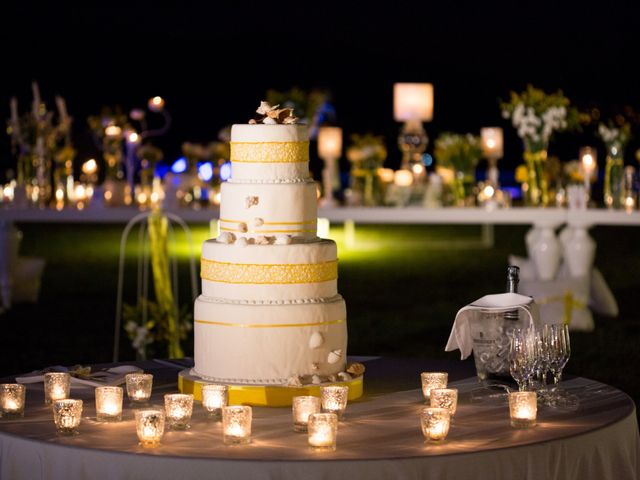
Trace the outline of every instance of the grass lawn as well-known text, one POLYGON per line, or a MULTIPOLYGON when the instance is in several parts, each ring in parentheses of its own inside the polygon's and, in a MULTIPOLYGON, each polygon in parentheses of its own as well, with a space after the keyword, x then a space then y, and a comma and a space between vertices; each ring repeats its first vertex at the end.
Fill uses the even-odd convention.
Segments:
MULTIPOLYGON (((524 254, 524 227, 496 227, 496 246, 490 250, 448 247, 446 243, 455 238, 476 238, 480 227, 386 226, 358 226, 356 248, 348 249, 344 244, 342 227, 332 228, 331 236, 339 243, 340 269, 339 290, 347 300, 349 327, 349 354, 358 354, 459 359, 458 352, 447 353, 443 351, 455 313, 463 305, 485 294, 504 290, 506 260, 509 253, 524 254), (429 245, 435 240, 440 240, 440 246, 429 245)), ((38 305, 18 305, 0 317, 2 327, 0 377, 56 364, 70 365, 109 361, 111 357, 115 309, 119 239, 123 226, 71 225, 21 225, 24 236, 20 255, 45 257, 47 261, 38 305)), ((618 319, 596 318, 596 330, 592 333, 575 333, 572 337, 572 355, 567 372, 599 380, 618 387, 640 401, 640 380, 633 367, 640 362, 640 325, 636 297, 640 291, 640 256, 637 251, 640 240, 640 229, 601 227, 590 232, 598 243, 597 264, 617 297, 621 313, 618 319)), ((136 274, 136 245, 129 247, 125 293, 129 302, 134 303, 136 274)), ((190 304, 186 259, 187 249, 184 240, 178 237, 181 268, 181 300, 190 304)), ((196 253, 200 244, 209 235, 205 226, 195 226, 196 253)), ((134 355, 123 332, 122 359, 133 359, 134 355)), ((187 355, 192 355, 192 342, 190 338, 184 344, 187 355)))

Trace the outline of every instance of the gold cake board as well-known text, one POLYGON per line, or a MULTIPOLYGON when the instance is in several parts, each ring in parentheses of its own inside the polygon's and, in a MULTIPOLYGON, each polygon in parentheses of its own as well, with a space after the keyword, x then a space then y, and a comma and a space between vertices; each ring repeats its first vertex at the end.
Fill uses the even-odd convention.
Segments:
MULTIPOLYGON (((298 396, 320 396, 320 385, 307 385, 299 387, 261 385, 249 385, 229 384, 229 405, 244 405, 278 407, 291 406, 293 397, 298 396)), ((178 384, 179 390, 183 393, 192 393, 195 400, 201 401, 201 386, 213 382, 208 382, 196 376, 190 374, 190 369, 185 369, 179 373, 178 384)), ((345 385, 349 387, 348 400, 354 400, 363 396, 363 375, 349 381, 343 382, 332 382, 331 385, 345 385)))

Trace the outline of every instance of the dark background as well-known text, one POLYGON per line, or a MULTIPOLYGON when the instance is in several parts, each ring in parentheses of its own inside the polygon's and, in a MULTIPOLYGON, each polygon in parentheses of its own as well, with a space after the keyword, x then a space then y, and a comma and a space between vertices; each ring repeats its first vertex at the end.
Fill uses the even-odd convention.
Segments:
MULTIPOLYGON (((400 160, 395 141, 399 127, 392 118, 392 84, 398 81, 432 82, 435 87, 435 120, 426 126, 432 140, 441 131, 477 132, 481 126, 496 124, 506 128, 505 171, 520 163, 521 146, 514 130, 499 116, 498 99, 531 83, 549 91, 561 88, 574 103, 584 108, 598 106, 605 112, 627 104, 640 109, 637 67, 640 42, 640 2, 557 3, 533 2, 388 2, 384 3, 303 1, 293 4, 274 0, 266 2, 165 2, 103 2, 74 7, 64 3, 3 5, 1 16, 2 67, 0 77, 0 111, 5 118, 9 117, 9 97, 18 96, 22 111, 31 105, 31 81, 36 79, 50 108, 56 93, 65 97, 74 122, 74 141, 79 151, 78 162, 96 155, 85 118, 98 113, 103 105, 120 105, 125 109, 144 106, 151 95, 163 95, 174 120, 170 134, 154 141, 163 148, 167 160, 178 158, 182 141, 213 141, 221 126, 247 121, 268 88, 278 89, 324 87, 331 90, 339 121, 346 134, 370 132, 386 136, 392 167, 400 160)), ((574 159, 581 144, 601 145, 589 128, 581 134, 560 134, 550 149, 564 160, 574 159)), ((7 135, 0 135, 0 171, 13 163, 7 135)), ((631 164, 636 145, 630 144, 626 162, 631 164)))

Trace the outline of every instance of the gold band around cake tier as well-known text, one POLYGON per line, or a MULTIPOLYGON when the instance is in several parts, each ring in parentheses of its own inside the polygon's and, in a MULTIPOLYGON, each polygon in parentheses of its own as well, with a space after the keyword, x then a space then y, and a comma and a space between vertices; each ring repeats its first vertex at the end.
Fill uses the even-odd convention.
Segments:
POLYGON ((303 141, 301 142, 231 142, 231 153, 230 157, 232 162, 241 163, 303 163, 309 161, 309 141, 303 141))
POLYGON ((277 324, 244 324, 213 321, 201 320, 196 319, 194 322, 200 324, 231 327, 246 328, 280 328, 303 327, 309 327, 344 323, 344 319, 328 321, 308 323, 277 324))
POLYGON ((222 283, 243 284, 294 284, 315 283, 336 280, 338 276, 338 260, 309 264, 246 264, 219 262, 202 258, 201 265, 201 279, 209 281, 222 283))

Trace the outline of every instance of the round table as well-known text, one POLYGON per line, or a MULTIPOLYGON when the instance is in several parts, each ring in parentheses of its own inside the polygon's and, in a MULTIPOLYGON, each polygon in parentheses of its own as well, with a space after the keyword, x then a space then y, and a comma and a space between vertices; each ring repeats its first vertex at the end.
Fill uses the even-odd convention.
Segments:
MULTIPOLYGON (((199 405, 195 406, 190 430, 168 431, 159 448, 147 449, 138 446, 132 410, 126 403, 122 423, 106 424, 96 422, 92 388, 72 388, 72 397, 86 400, 79 436, 65 437, 56 435, 50 408, 43 405, 42 384, 29 384, 27 392, 27 409, 23 419, 0 419, 0 479, 56 479, 60 478, 123 479, 203 478, 212 479, 252 478, 305 479, 323 478, 374 479, 379 478, 534 479, 636 479, 639 471, 640 447, 634 403, 626 394, 610 386, 580 377, 567 379, 562 386, 580 400, 576 410, 539 408, 537 427, 525 430, 511 428, 505 398, 477 398, 478 381, 470 375, 469 363, 375 359, 366 362, 365 397, 349 405, 344 419, 339 426, 337 451, 318 453, 307 446, 306 435, 293 432, 290 408, 254 408, 252 444, 242 446, 223 446, 220 422, 209 421, 199 405), (424 402, 418 388, 420 370, 446 370, 450 372, 451 384, 460 390, 459 406, 447 440, 441 445, 424 444, 418 417, 424 402)), ((154 375, 153 405, 162 405, 162 394, 176 391, 176 374, 185 364, 150 361, 139 365, 154 375)))

